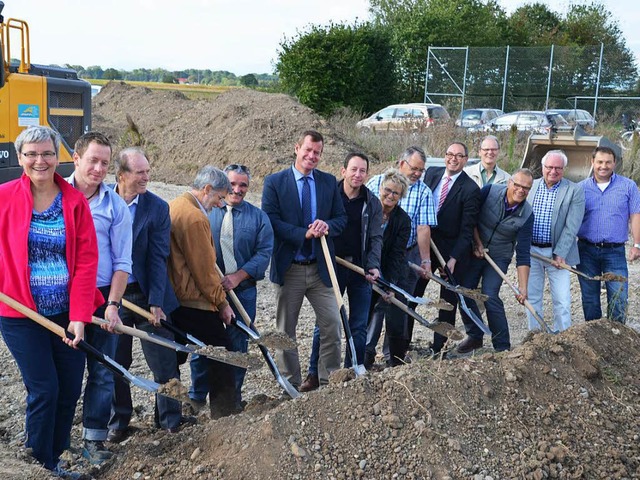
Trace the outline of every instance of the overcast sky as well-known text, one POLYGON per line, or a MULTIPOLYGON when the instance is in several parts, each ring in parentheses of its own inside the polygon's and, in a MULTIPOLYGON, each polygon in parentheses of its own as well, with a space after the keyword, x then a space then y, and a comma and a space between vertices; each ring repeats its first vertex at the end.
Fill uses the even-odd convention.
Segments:
MULTIPOLYGON (((271 73, 281 39, 291 37, 310 24, 325 25, 331 21, 352 23, 356 19, 369 19, 368 0, 100 0, 4 0, 4 16, 25 19, 30 27, 32 63, 45 64, 77 64, 85 66, 97 65, 129 70, 138 67, 177 70, 188 68, 227 70, 239 75, 249 73, 271 73)), ((605 4, 618 20, 629 47, 640 65, 640 8, 637 0, 605 0, 605 4)), ((562 14, 570 3, 565 0, 540 0, 562 14)), ((498 0, 508 12, 527 2, 520 0, 498 0)))

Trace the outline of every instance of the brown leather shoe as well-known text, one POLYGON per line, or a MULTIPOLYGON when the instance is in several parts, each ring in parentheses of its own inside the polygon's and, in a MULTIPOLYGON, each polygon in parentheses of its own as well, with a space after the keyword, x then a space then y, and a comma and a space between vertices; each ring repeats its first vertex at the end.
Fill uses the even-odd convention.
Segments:
POLYGON ((482 348, 483 344, 483 339, 476 339, 468 336, 456 347, 456 352, 460 354, 464 354, 472 352, 477 349, 482 348))
POLYGON ((319 388, 319 379, 317 375, 308 374, 305 380, 300 386, 299 391, 302 392, 307 392, 315 390, 319 388))

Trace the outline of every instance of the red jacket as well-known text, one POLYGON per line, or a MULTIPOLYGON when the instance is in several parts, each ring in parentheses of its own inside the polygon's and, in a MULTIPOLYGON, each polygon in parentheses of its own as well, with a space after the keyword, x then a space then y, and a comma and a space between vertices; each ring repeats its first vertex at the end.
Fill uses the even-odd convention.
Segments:
MULTIPOLYGON (((91 322, 91 316, 97 307, 104 303, 104 298, 96 287, 96 281, 98 261, 98 250, 95 230, 90 210, 84 196, 60 176, 55 174, 55 181, 62 193, 62 201, 63 215, 66 233, 66 257, 70 280, 68 286, 70 301, 69 319, 75 321, 91 322)), ((0 185, 0 291, 33 310, 37 310, 30 289, 30 271, 28 263, 28 236, 33 208, 30 178, 24 174, 19 179, 0 185)), ((20 313, 0 302, 0 316, 13 317, 25 317, 20 313)))

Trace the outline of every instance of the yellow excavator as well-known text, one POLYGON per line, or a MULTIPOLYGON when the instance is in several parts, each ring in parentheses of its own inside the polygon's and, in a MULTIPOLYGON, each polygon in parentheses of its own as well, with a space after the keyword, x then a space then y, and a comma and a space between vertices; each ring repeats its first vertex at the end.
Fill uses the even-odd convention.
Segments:
POLYGON ((59 154, 60 164, 57 171, 64 176, 68 176, 73 170, 72 154, 74 145, 79 136, 91 129, 91 87, 89 83, 79 78, 74 70, 66 68, 32 64, 30 60, 29 27, 25 21, 11 18, 4 20, 2 13, 4 2, 0 1, 0 183, 19 177, 22 172, 13 143, 22 130, 31 125, 41 125, 50 127, 58 132, 62 140, 59 154), (19 55, 17 59, 12 58, 12 54, 19 55), (19 44, 14 49, 14 42, 19 44))

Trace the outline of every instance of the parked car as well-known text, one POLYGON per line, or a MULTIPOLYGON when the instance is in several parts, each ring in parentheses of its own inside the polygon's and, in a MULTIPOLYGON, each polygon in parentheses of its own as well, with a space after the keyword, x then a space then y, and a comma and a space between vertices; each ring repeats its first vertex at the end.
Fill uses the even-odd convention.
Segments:
POLYGON ((553 128, 559 129, 570 128, 568 122, 559 114, 540 111, 518 111, 505 114, 498 117, 485 124, 469 128, 469 131, 506 131, 511 129, 514 124, 518 131, 532 131, 538 133, 546 133, 553 128))
POLYGON ((481 124, 484 124, 505 113, 501 110, 488 108, 476 108, 474 109, 465 109, 455 123, 459 127, 467 128, 481 124))
POLYGON ((550 109, 546 112, 553 114, 558 114, 562 115, 567 122, 572 126, 579 125, 584 128, 593 130, 595 127, 597 122, 590 113, 584 110, 578 109, 550 109))
POLYGON ((380 132, 383 131, 414 131, 429 127, 430 125, 450 120, 450 117, 447 111, 442 105, 426 103, 410 103, 408 104, 399 104, 386 107, 367 118, 357 122, 356 126, 360 129, 380 132))

